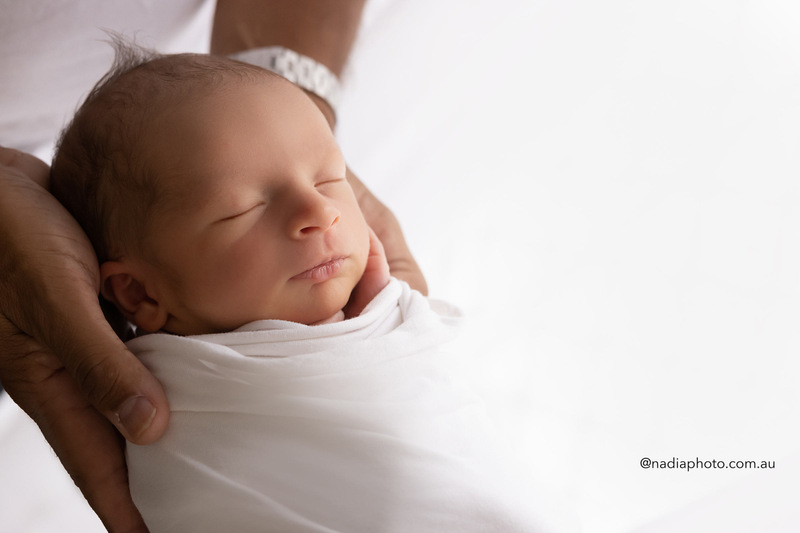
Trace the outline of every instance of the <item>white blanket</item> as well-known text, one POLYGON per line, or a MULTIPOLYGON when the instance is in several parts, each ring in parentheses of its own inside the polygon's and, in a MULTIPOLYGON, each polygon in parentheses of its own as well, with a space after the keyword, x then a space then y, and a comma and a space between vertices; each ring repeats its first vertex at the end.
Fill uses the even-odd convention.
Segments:
POLYGON ((151 532, 293 532, 297 531, 388 532, 491 532, 540 531, 535 522, 536 504, 519 492, 495 461, 480 403, 464 388, 449 378, 442 345, 454 336, 459 318, 457 311, 440 302, 433 302, 394 279, 358 317, 334 324, 308 326, 282 321, 258 321, 232 333, 186 337, 158 334, 137 338, 128 344, 163 383, 173 410, 167 434, 153 446, 128 446, 128 463, 132 494, 151 532))

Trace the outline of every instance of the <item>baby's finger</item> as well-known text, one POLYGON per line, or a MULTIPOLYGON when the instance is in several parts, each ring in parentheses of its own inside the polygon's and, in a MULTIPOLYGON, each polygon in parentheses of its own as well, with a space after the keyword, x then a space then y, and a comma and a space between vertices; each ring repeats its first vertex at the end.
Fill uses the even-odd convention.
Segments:
POLYGON ((369 231, 370 244, 369 253, 365 275, 368 272, 379 280, 384 278, 387 283, 391 272, 390 271, 384 247, 374 230, 370 226, 369 231))

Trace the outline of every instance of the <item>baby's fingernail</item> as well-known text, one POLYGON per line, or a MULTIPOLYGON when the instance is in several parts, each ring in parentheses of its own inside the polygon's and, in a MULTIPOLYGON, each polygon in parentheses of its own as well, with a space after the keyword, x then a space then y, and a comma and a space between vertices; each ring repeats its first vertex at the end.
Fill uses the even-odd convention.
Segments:
POLYGON ((129 438, 136 438, 149 428, 156 414, 156 408, 150 403, 148 399, 142 396, 134 396, 125 401, 118 413, 119 421, 126 431, 129 438))

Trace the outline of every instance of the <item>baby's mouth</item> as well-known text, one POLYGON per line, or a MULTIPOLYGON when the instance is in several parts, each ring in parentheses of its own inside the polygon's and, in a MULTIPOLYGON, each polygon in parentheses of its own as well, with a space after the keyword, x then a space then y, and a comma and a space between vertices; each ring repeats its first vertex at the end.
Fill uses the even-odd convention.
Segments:
POLYGON ((291 280, 310 280, 316 282, 324 281, 333 277, 339 272, 345 259, 344 257, 333 257, 335 258, 328 259, 292 277, 291 280))

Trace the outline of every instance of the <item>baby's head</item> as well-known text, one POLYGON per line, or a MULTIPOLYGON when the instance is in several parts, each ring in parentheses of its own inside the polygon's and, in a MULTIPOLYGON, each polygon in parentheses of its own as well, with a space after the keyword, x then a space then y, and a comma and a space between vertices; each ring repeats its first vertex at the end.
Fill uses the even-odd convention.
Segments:
POLYGON ((111 71, 98 83, 62 135, 52 167, 52 190, 83 227, 99 255, 102 295, 116 304, 129 320, 145 331, 163 330, 179 334, 197 334, 231 330, 258 319, 280 319, 309 324, 326 319, 344 307, 364 271, 369 250, 368 228, 346 177, 346 165, 324 116, 302 90, 280 77, 260 68, 219 57, 199 55, 160 56, 118 44, 117 59, 111 71))

